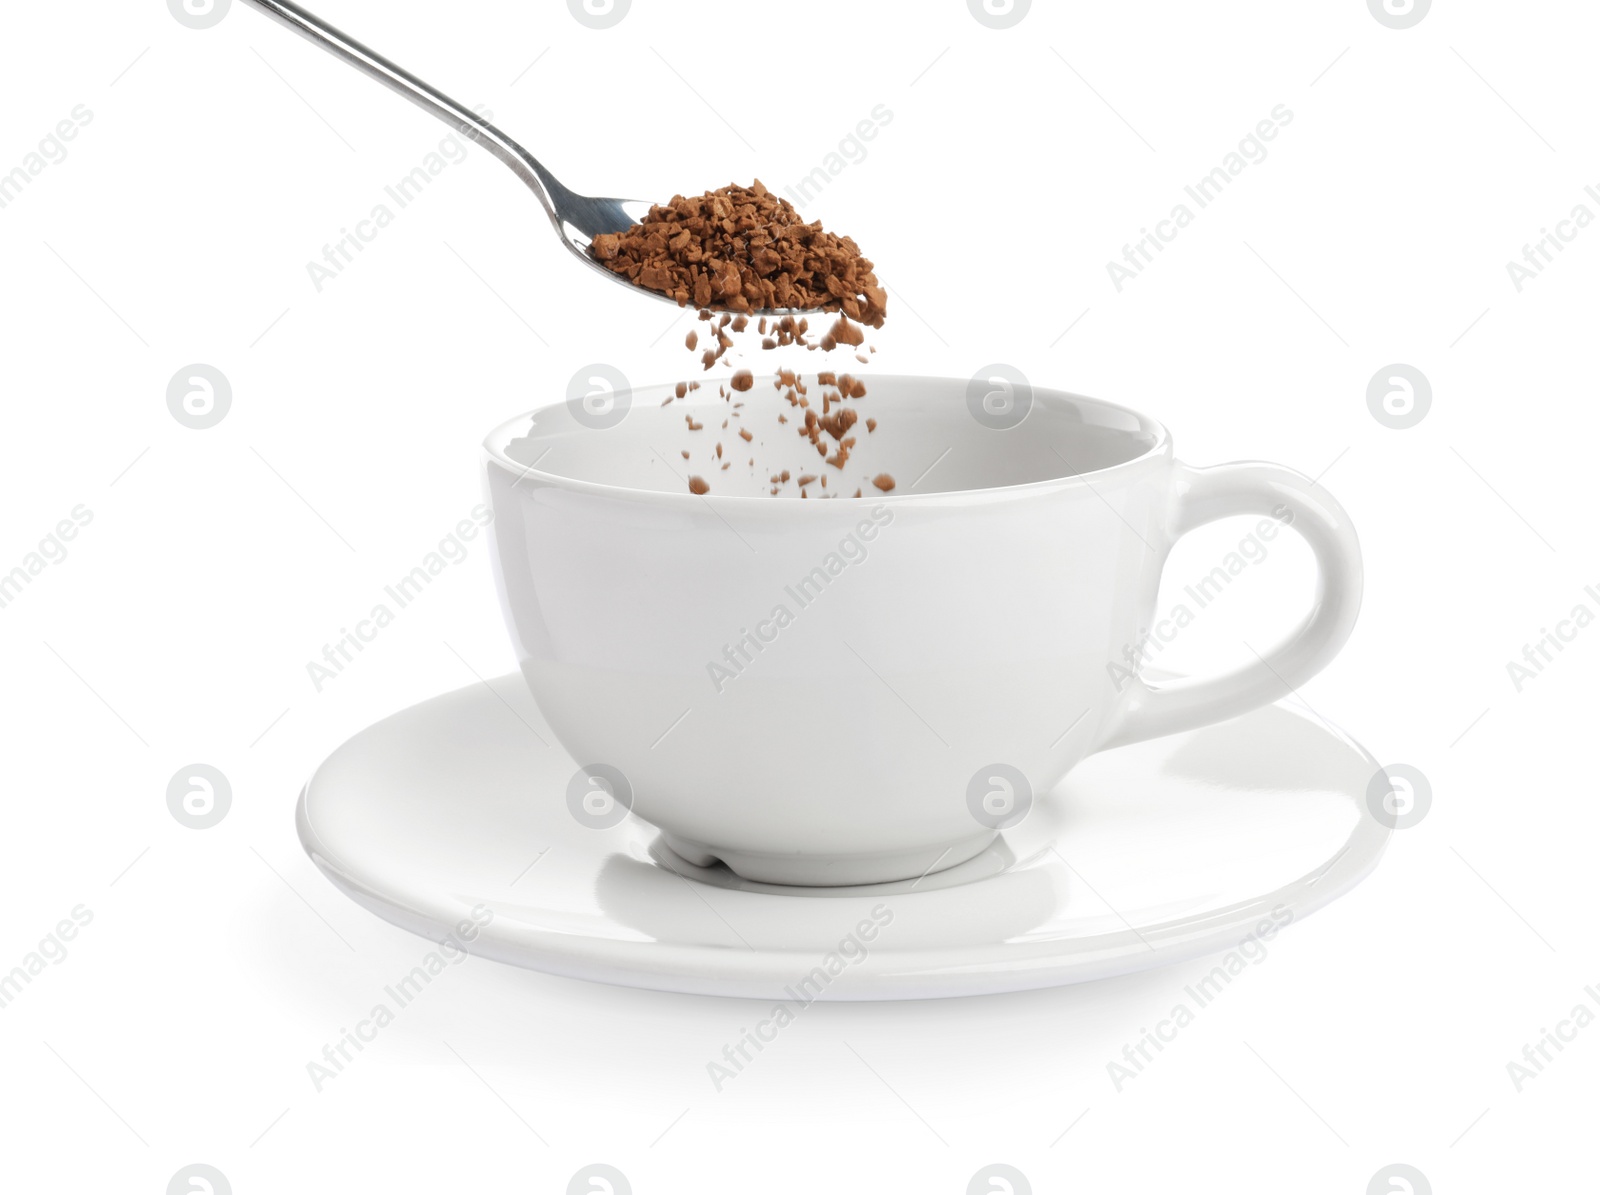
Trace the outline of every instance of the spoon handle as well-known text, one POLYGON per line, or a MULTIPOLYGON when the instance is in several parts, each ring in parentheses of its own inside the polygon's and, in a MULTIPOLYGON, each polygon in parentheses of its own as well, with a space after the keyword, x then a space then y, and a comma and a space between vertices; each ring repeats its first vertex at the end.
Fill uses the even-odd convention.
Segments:
POLYGON ((327 51, 395 91, 472 140, 485 146, 532 189, 553 221, 557 220, 557 205, 567 190, 523 147, 482 117, 290 0, 244 0, 327 51))

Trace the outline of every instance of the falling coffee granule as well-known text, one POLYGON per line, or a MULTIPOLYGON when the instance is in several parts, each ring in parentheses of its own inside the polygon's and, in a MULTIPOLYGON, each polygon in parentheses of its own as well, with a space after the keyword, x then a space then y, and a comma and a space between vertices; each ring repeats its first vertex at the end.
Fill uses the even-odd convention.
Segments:
MULTIPOLYGON (((887 294, 853 240, 826 232, 818 222, 804 223, 790 204, 767 191, 758 179, 750 188, 733 185, 653 207, 641 222, 620 233, 594 237, 591 255, 608 269, 685 306, 693 301, 705 333, 691 328, 683 342, 708 372, 736 346, 736 339, 754 324, 752 336, 764 350, 795 348, 827 352, 846 346, 864 364, 865 327, 883 326, 887 294), (804 312, 833 312, 836 318, 813 331, 804 312), (774 308, 794 308, 788 314, 755 316, 755 311, 774 308)), ((795 428, 828 467, 844 473, 857 440, 851 430, 859 414, 845 403, 866 396, 866 384, 850 375, 821 370, 815 377, 813 394, 795 370, 782 369, 773 385, 805 423, 795 428)), ((721 426, 753 444, 752 432, 738 426, 745 403, 731 400, 754 389, 754 372, 740 367, 718 391, 731 406, 721 426)), ((806 475, 797 483, 801 497, 811 497, 805 487, 820 482, 821 497, 846 496, 844 487, 829 492, 828 474, 806 475)), ((788 472, 772 475, 770 493, 779 495, 790 481, 788 472)), ((705 478, 695 475, 688 487, 696 495, 710 492, 705 478)), ((677 383, 673 397, 682 399, 700 383, 677 383)), ((887 493, 893 480, 882 474, 871 483, 887 493)), ((719 441, 714 449, 721 471, 729 468, 719 441)), ((699 431, 703 425, 686 415, 688 430, 699 431)), ((876 420, 866 420, 868 432, 876 428, 876 420)), ((779 424, 791 422, 780 412, 779 424)))

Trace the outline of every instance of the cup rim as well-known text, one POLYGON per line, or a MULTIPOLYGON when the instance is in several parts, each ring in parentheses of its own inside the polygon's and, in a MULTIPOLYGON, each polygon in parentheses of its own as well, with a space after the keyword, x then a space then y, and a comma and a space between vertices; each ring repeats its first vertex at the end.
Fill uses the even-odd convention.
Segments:
MULTIPOLYGON (((1031 392, 1085 404, 1130 417, 1154 437, 1148 449, 1125 461, 1071 475, 1012 484, 918 493, 889 492, 854 500, 863 504, 922 505, 1018 496, 1069 488, 1092 488, 1094 482, 1147 467, 1152 461, 1171 458, 1172 438, 1165 424, 1123 404, 1053 388, 1033 386, 1031 392)), ((758 508, 831 510, 836 503, 785 501, 770 496, 666 491, 591 481, 545 471, 510 458, 502 447, 514 433, 539 413, 563 404, 561 399, 529 409, 496 425, 482 440, 482 451, 489 460, 524 481, 531 480, 560 489, 599 496, 681 505, 697 503, 743 511, 758 508)), ((938 375, 874 374, 871 381, 964 383, 964 379, 938 375)), ((661 383, 629 388, 631 395, 642 395, 671 391, 676 383, 661 383)), ((774 380, 776 374, 756 375, 757 382, 774 380)))

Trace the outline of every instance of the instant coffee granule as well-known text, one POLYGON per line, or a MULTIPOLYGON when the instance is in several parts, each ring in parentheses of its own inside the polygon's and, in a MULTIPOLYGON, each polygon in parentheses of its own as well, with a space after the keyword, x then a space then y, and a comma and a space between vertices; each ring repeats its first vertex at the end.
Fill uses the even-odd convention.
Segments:
POLYGON ((806 224, 788 201, 771 194, 758 179, 748 188, 733 184, 693 197, 675 196, 669 204, 653 206, 643 220, 620 233, 594 236, 590 251, 599 263, 637 285, 662 293, 679 304, 741 313, 777 308, 843 312, 852 320, 877 328, 883 324, 887 295, 854 240, 824 231, 819 220, 806 224))
MULTIPOLYGON (((804 376, 791 369, 780 369, 772 381, 773 387, 795 412, 795 433, 808 441, 828 468, 844 473, 858 440, 857 425, 864 425, 868 435, 876 431, 877 419, 864 419, 850 402, 867 396, 865 383, 851 374, 822 371, 813 376, 809 386, 804 376)), ((748 394, 755 386, 754 376, 749 370, 739 370, 730 380, 729 386, 719 386, 719 396, 729 404, 729 415, 719 424, 723 430, 732 430, 748 444, 755 440, 749 428, 734 425, 742 422, 744 402, 732 402, 734 394, 748 394)), ((803 473, 794 481, 802 498, 810 497, 806 487, 815 484, 827 491, 828 475, 803 473)), ((788 469, 771 475, 768 493, 777 496, 791 479, 788 469)), ((870 481, 882 493, 895 488, 893 476, 881 472, 870 481)), ((720 438, 711 447, 713 463, 725 471, 732 462, 723 462, 724 447, 720 438)), ((709 484, 697 476, 689 482, 692 493, 709 493, 709 484)), ((686 427, 692 432, 703 430, 705 424, 686 413, 686 427)), ((845 496, 842 488, 822 496, 845 496)), ((789 424, 789 418, 779 413, 778 424, 789 424)), ((756 463, 752 457, 748 464, 754 470, 756 463)), ((685 460, 692 454, 684 450, 685 460)))
MULTIPOLYGON (((844 473, 857 442, 856 425, 864 422, 867 435, 876 431, 876 418, 861 419, 858 410, 844 403, 866 397, 866 382, 852 375, 824 370, 813 375, 815 395, 799 372, 785 368, 778 371, 772 385, 796 412, 796 433, 809 441, 827 466, 844 473), (820 413, 812 403, 820 401, 820 413)), ((829 337, 819 342, 807 339, 805 320, 787 316, 771 321, 771 329, 787 344, 800 344, 809 349, 825 348, 830 340, 838 344, 840 334, 860 333, 841 315, 829 337)), ((719 390, 719 396, 730 403, 729 418, 721 422, 723 430, 741 419, 745 401, 732 402, 735 395, 747 395, 756 385, 752 370, 739 368, 719 390)), ((796 482, 801 498, 811 497, 806 488, 815 483, 826 491, 828 478, 824 475, 804 475, 796 482)), ((723 313, 716 328, 719 337, 726 338, 723 328, 740 329, 743 318, 723 313)), ((788 470, 771 475, 768 493, 777 497, 789 480, 788 470)), ((882 472, 870 481, 881 493, 894 489, 893 476, 882 472)), ((698 383, 679 383, 673 393, 678 399, 697 387, 698 383)), ((705 353, 707 369, 726 351, 725 347, 705 353)), ((744 427, 733 428, 748 443, 754 435, 744 427)), ((704 309, 698 314, 706 322, 715 318, 713 312, 704 309)), ((686 415, 689 430, 700 430, 701 425, 686 415)), ((836 489, 823 497, 845 496, 844 489, 836 489)), ((790 419, 780 412, 777 422, 788 425, 790 419)), ((718 461, 722 455, 720 441, 713 450, 718 461)), ((757 332, 768 327, 764 318, 757 332)), ((861 497, 860 486, 853 496, 861 497)))
MULTIPOLYGON (((643 221, 618 234, 596 236, 590 251, 603 266, 684 306, 693 300, 706 331, 689 330, 683 342, 691 353, 698 351, 702 369, 709 372, 736 344, 735 337, 748 330, 754 310, 778 308, 837 313, 824 334, 813 333, 805 314, 756 315, 755 334, 763 351, 796 346, 810 351, 863 348, 864 325, 879 329, 884 321, 887 294, 853 240, 826 232, 819 222, 805 223, 789 203, 773 195, 758 180, 749 188, 732 185, 691 198, 676 195, 670 204, 653 206, 643 221)), ((829 468, 844 471, 856 442, 857 411, 842 404, 867 395, 863 380, 822 370, 815 377, 822 412, 815 410, 805 382, 793 370, 780 370, 773 386, 797 412, 796 433, 809 441, 829 468)), ((739 368, 718 392, 725 402, 754 388, 753 371, 739 368)), ((828 476, 802 473, 795 483, 803 499, 812 485, 828 491, 828 476)), ((777 496, 791 480, 788 469, 771 475, 769 493, 777 496)), ((895 487, 891 476, 881 472, 870 483, 883 493, 895 487)), ((684 397, 700 383, 679 383, 664 404, 684 397)), ((687 482, 693 494, 709 493, 709 483, 698 474, 687 482)), ((711 464, 721 470, 730 468, 718 440, 711 464)), ((720 426, 739 420, 743 402, 737 402, 720 426)), ((698 432, 704 425, 686 415, 687 429, 698 432)), ((746 443, 754 439, 747 429, 735 428, 746 443)), ((876 430, 877 420, 866 419, 867 433, 876 430)), ((856 360, 865 365, 869 356, 857 350, 856 360)), ((821 496, 846 496, 842 487, 821 496)))

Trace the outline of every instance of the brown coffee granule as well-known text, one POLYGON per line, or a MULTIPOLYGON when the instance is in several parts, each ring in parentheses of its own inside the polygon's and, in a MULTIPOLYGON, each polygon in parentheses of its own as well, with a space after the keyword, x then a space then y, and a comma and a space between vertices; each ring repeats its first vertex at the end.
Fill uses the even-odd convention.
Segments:
POLYGON ((819 342, 808 339, 809 323, 803 316, 797 320, 791 315, 786 315, 773 321, 769 333, 761 342, 764 349, 768 349, 798 344, 810 351, 823 346, 819 342))
POLYGON ((698 495, 705 495, 709 490, 709 485, 704 479, 696 475, 689 478, 689 488, 691 493, 698 495))
POLYGON ((681 454, 683 458, 687 460, 690 456, 690 451, 686 450, 681 450, 681 454))
MULTIPOLYGON (((822 385, 820 414, 811 405, 804 378, 791 369, 781 369, 772 380, 773 387, 805 417, 796 432, 810 442, 825 465, 843 473, 849 463, 857 440, 850 430, 863 419, 848 400, 866 396, 866 383, 850 374, 821 371, 813 377, 812 385, 822 385)), ((733 419, 740 418, 745 402, 733 402, 733 393, 748 393, 754 389, 753 371, 741 368, 728 381, 728 385, 719 386, 718 395, 730 404, 730 417, 721 421, 721 429, 728 430, 733 419)), ((810 497, 804 487, 821 480, 821 489, 827 491, 827 474, 807 474, 799 484, 801 497, 810 497)), ((885 494, 895 487, 894 478, 882 472, 871 483, 885 494)), ((787 472, 772 475, 769 492, 777 495, 788 480, 787 472)), ((729 326, 736 317, 724 313, 714 321, 713 331, 729 326)), ((753 431, 744 428, 733 428, 746 443, 754 443, 753 431)), ((699 381, 676 386, 673 391, 699 389, 699 381)), ((844 490, 820 493, 818 497, 846 497, 844 490)), ((877 428, 876 418, 864 419, 869 434, 877 428)), ((720 441, 713 446, 718 461, 725 455, 720 441)), ((699 430, 704 426, 685 416, 691 430, 699 430)), ((790 422, 782 412, 776 414, 780 425, 790 422)), ((700 317, 710 319, 713 313, 703 310, 700 317)), ((752 469, 757 468, 754 456, 747 462, 752 469)), ((732 462, 724 462, 720 467, 725 471, 732 462)), ((804 321, 795 321, 797 330, 804 321)))
POLYGON ((787 200, 772 195, 758 179, 749 188, 732 184, 694 197, 674 196, 669 204, 653 206, 642 221, 617 234, 594 236, 590 252, 603 266, 638 285, 666 295, 682 306, 715 307, 741 313, 763 308, 841 311, 853 319, 877 328, 882 325, 887 295, 854 240, 825 232, 819 222, 805 223, 787 200))
POLYGON ((865 396, 866 390, 864 383, 848 374, 843 374, 838 376, 837 385, 841 395, 853 398, 860 398, 865 396))
POLYGON ((697 430, 701 430, 704 424, 695 422, 691 415, 686 415, 687 428, 692 431, 697 430))
MULTIPOLYGON (((826 233, 818 224, 804 225, 792 208, 758 182, 749 188, 731 186, 690 199, 676 195, 670 205, 658 205, 638 224, 621 233, 595 238, 591 254, 611 271, 664 294, 684 307, 693 298, 699 322, 707 323, 711 338, 689 329, 683 342, 708 372, 737 345, 734 337, 753 326, 763 350, 797 346, 813 351, 849 346, 861 365, 877 347, 866 345, 863 326, 882 327, 887 294, 853 241, 826 233), (826 311, 834 313, 824 332, 812 333, 807 315, 795 312, 826 311), (754 316, 763 305, 796 308, 787 314, 754 316)), ((806 414, 805 426, 797 429, 830 467, 844 469, 856 440, 846 434, 858 416, 837 417, 846 401, 866 396, 866 383, 849 375, 820 370, 813 384, 822 386, 819 418, 812 412, 806 384, 792 369, 784 369, 772 383, 788 404, 806 414)), ((755 383, 752 369, 737 369, 718 392, 736 416, 745 404, 732 402, 732 395, 748 393, 755 383)), ((673 394, 681 400, 701 383, 676 383, 673 394)), ((741 439, 753 444, 753 434, 740 430, 741 439)), ((689 417, 691 431, 703 427, 689 417)), ((779 424, 791 422, 779 412, 779 424)))
POLYGON ((807 410, 805 427, 801 433, 809 438, 814 445, 818 444, 824 433, 830 436, 837 442, 842 441, 846 433, 860 418, 856 409, 840 405, 834 412, 819 418, 813 410, 807 410))

